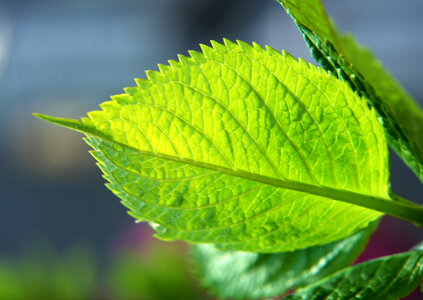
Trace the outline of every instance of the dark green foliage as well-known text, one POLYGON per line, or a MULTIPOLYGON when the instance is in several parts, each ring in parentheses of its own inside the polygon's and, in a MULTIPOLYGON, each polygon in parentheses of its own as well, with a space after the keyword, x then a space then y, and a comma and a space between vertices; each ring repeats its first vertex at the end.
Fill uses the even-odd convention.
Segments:
POLYGON ((413 250, 406 253, 380 258, 345 269, 307 287, 298 291, 294 294, 285 298, 287 300, 294 300, 305 299, 309 300, 328 299, 370 299, 375 300, 398 299, 406 296, 416 289, 423 279, 423 250, 413 250))
POLYGON ((197 271, 200 276, 203 286, 211 290, 217 296, 223 298, 233 298, 237 299, 269 297, 286 293, 295 288, 308 285, 334 272, 351 264, 365 247, 370 236, 379 222, 375 222, 360 232, 341 241, 291 252, 268 254, 264 254, 219 250, 211 245, 202 245, 194 246, 192 252, 197 271))

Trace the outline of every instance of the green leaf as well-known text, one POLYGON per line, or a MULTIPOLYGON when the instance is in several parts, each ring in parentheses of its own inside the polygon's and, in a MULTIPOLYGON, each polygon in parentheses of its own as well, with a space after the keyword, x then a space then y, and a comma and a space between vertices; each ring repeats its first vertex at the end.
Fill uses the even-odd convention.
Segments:
POLYGON ((331 274, 336 271, 349 265, 355 260, 365 247, 378 222, 374 222, 367 228, 343 240, 320 246, 316 246, 297 251, 271 254, 263 254, 235 251, 222 251, 208 244, 194 246, 192 251, 197 271, 201 278, 202 285, 210 290, 220 298, 233 298, 238 299, 271 297, 281 295, 295 288, 305 286, 331 274))
POLYGON ((335 74, 340 78, 350 83, 351 87, 360 94, 368 98, 370 104, 375 108, 382 120, 390 145, 423 182, 423 112, 412 98, 384 68, 368 49, 361 47, 351 36, 339 34, 333 22, 331 22, 320 0, 306 0, 302 1, 284 0, 277 0, 294 20, 303 34, 304 38, 314 57, 325 69, 335 74))
POLYGON ((86 133, 94 155, 109 182, 108 187, 119 197, 137 219, 152 222, 160 239, 181 239, 195 243, 215 243, 220 249, 260 252, 283 252, 332 242, 355 233, 385 212, 417 223, 422 221, 423 209, 389 200, 388 152, 383 131, 374 111, 344 83, 314 66, 273 49, 242 43, 236 44, 226 40, 224 45, 212 41, 213 48, 202 46, 204 54, 190 51, 191 57, 180 56, 180 62, 170 61, 170 66, 160 66, 161 72, 147 72, 149 80, 137 80, 138 87, 126 88, 126 94, 116 96, 101 105, 103 110, 89 113, 89 117, 78 121, 38 115, 42 119, 86 133))
POLYGON ((306 300, 321 299, 370 299, 379 300, 400 299, 406 296, 416 289, 423 279, 423 250, 415 250, 409 252, 380 258, 356 265, 338 272, 305 288, 298 290, 296 293, 285 298, 287 300, 308 299, 306 300))
POLYGON ((143 247, 142 251, 138 248, 120 251, 114 260, 108 273, 106 284, 108 288, 106 295, 108 295, 107 299, 138 299, 159 300, 180 299, 197 300, 204 299, 197 288, 193 279, 190 275, 186 261, 185 256, 181 255, 177 248, 167 244, 165 246, 155 243, 149 243, 147 247, 143 247))
POLYGON ((50 247, 43 246, 38 249, 34 249, 16 261, 4 258, 0 258, 0 299, 61 299, 65 300, 82 299, 91 299, 95 298, 97 273, 97 264, 91 252, 86 249, 80 248, 76 248, 69 251, 63 255, 58 255, 51 251, 50 247))

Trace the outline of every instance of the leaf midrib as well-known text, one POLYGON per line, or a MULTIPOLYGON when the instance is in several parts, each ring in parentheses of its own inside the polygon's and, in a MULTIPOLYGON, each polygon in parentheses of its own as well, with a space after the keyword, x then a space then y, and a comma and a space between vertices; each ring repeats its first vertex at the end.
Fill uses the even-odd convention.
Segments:
POLYGON ((406 204, 402 202, 394 201, 388 198, 384 198, 375 196, 362 194, 350 191, 333 188, 321 185, 314 185, 295 181, 283 180, 249 172, 239 169, 231 169, 217 165, 169 155, 162 153, 151 151, 145 151, 117 141, 112 138, 98 132, 94 127, 77 120, 53 117, 41 114, 33 114, 38 118, 55 124, 64 127, 83 133, 137 152, 147 156, 151 156, 180 163, 202 168, 245 179, 276 187, 314 195, 359 206, 370 209, 409 221, 416 224, 418 226, 423 227, 423 207, 415 205, 406 204))

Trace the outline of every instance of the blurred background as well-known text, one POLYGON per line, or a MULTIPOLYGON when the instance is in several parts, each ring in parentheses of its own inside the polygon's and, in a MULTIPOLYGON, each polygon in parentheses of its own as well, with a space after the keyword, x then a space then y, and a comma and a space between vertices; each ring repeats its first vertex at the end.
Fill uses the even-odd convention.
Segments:
MULTIPOLYGON (((50 125, 34 118, 31 113, 37 112, 66 117, 78 118, 108 99, 110 95, 122 93, 122 88, 134 85, 133 78, 144 77, 144 70, 154 69, 190 49, 199 50, 199 43, 208 44, 211 39, 219 41, 224 37, 267 45, 313 62, 298 30, 280 6, 270 0, 0 0, 0 293, 17 283, 24 272, 28 278, 37 273, 39 286, 55 277, 61 278, 59 283, 69 290, 69 299, 84 297, 106 299, 111 296, 122 299, 175 299, 177 292, 171 295, 157 287, 158 282, 166 290, 166 282, 180 287, 181 299, 205 298, 192 278, 185 245, 178 243, 160 243, 151 238, 151 231, 144 224, 135 224, 117 198, 104 187, 104 181, 80 134, 50 125), (174 272, 160 268, 165 264, 174 266, 174 272), (157 259, 157 253, 166 253, 164 262, 157 259), (136 280, 124 287, 128 275, 136 280)), ((417 100, 423 101, 421 74, 423 67, 423 1, 408 0, 406 6, 402 1, 384 0, 326 0, 325 4, 341 30, 353 32, 362 43, 370 47, 396 77, 417 100)), ((423 232, 404 222, 385 217, 361 260, 407 250, 423 238, 423 232)), ((393 155, 392 160, 392 184, 396 193, 423 204, 423 189, 417 178, 393 155)), ((24 284, 31 286, 29 278, 24 284)))

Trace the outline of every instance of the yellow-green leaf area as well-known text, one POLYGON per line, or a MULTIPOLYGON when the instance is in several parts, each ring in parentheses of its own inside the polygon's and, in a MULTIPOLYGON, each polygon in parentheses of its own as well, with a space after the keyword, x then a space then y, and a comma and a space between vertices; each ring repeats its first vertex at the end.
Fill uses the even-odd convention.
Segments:
POLYGON ((264 252, 288 251, 331 242, 353 234, 381 215, 380 211, 364 208, 374 197, 388 201, 388 153, 384 133, 374 111, 344 83, 321 69, 270 48, 225 40, 225 44, 212 42, 212 47, 202 46, 202 53, 191 51, 190 57, 180 56, 180 62, 170 61, 170 66, 159 66, 161 72, 147 71, 148 79, 136 80, 138 87, 127 88, 125 94, 112 97, 111 101, 101 104, 102 110, 93 112, 80 121, 43 117, 56 123, 88 134, 87 142, 94 148, 93 154, 109 182, 108 186, 138 220, 151 222, 157 230, 157 237, 169 240, 180 239, 195 243, 212 243, 222 249, 264 252), (361 206, 350 204, 360 200, 361 206))

